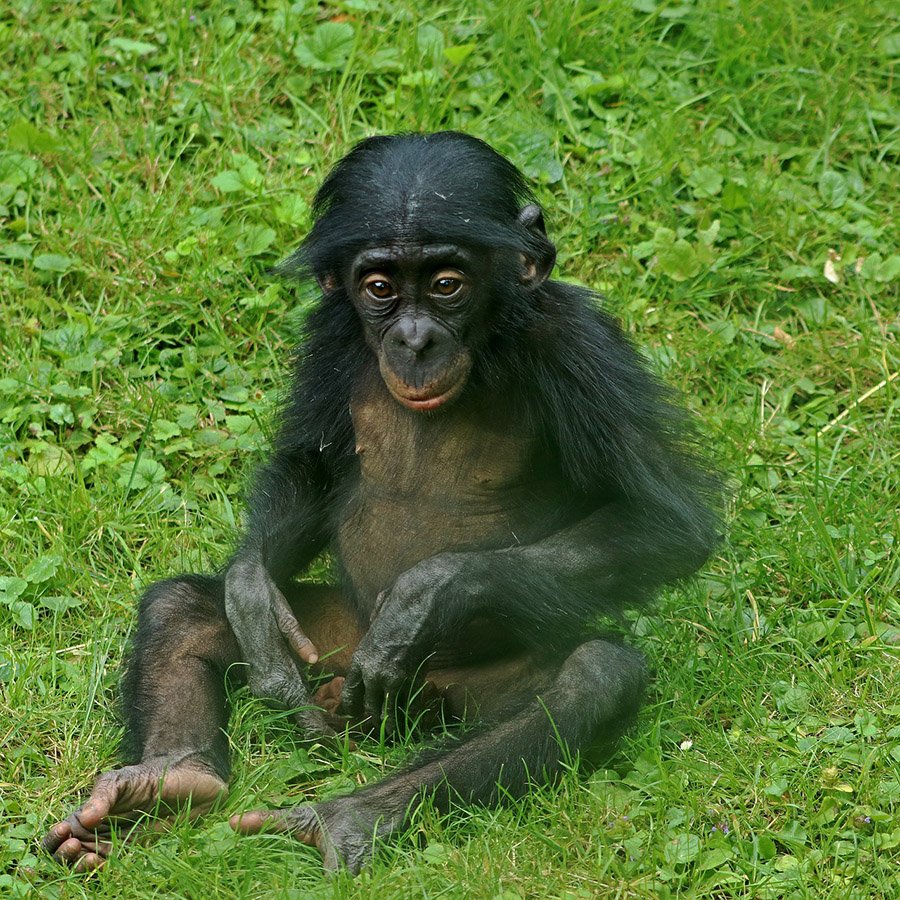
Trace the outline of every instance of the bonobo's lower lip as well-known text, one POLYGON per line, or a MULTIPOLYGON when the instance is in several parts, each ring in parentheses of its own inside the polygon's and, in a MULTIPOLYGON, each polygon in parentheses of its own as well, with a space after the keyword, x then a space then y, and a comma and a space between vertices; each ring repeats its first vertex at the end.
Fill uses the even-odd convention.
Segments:
POLYGON ((450 373, 451 383, 447 386, 449 379, 445 377, 437 383, 433 382, 423 388, 415 388, 400 379, 387 367, 383 365, 382 372, 385 383, 393 397, 406 408, 418 412, 425 412, 437 409, 457 397, 465 387, 472 362, 463 354, 452 367, 450 373))
POLYGON ((462 385, 459 383, 449 390, 439 395, 429 397, 421 399, 414 399, 398 394, 393 395, 399 402, 408 408, 415 411, 427 411, 435 409, 441 406, 457 394, 462 385))
POLYGON ((466 382, 466 374, 459 378, 447 389, 439 393, 428 393, 424 391, 416 391, 401 383, 395 382, 387 384, 390 390, 397 401, 411 410, 424 412, 436 409, 453 399, 460 393, 466 382))

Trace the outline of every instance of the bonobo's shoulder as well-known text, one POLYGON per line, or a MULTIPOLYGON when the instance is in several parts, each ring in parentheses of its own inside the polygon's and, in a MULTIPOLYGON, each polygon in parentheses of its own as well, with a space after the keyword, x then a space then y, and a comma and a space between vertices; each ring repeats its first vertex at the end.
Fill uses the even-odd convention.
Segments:
POLYGON ((538 345, 546 354, 567 356, 571 354, 591 355, 602 351, 605 344, 619 346, 629 343, 617 318, 604 308, 605 298, 600 294, 585 287, 561 282, 550 282, 545 285, 539 304, 540 315, 537 327, 539 340, 538 345))

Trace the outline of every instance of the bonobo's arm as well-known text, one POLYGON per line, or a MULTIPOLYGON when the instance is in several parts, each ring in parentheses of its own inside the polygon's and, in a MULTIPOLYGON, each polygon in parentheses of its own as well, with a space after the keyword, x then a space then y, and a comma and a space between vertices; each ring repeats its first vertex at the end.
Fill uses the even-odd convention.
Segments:
POLYGON ((535 543, 499 551, 446 553, 425 560, 403 573, 383 597, 375 620, 358 648, 345 683, 344 702, 349 711, 380 715, 385 696, 412 675, 442 637, 476 615, 485 614, 498 619, 527 646, 550 652, 571 648, 586 636, 590 620, 602 611, 613 612, 639 604, 663 583, 692 573, 707 559, 715 543, 714 517, 698 506, 692 516, 678 516, 673 509, 641 508, 636 504, 620 501, 607 504, 574 525, 535 543))
MULTIPOLYGON (((304 569, 324 546, 327 540, 325 529, 326 484, 307 454, 282 450, 277 452, 258 474, 250 498, 250 519, 247 533, 225 573, 225 610, 248 669, 248 682, 254 694, 285 708, 310 707, 310 694, 297 662, 314 663, 318 657, 317 650, 301 629, 279 586, 304 569)), ((313 733, 329 732, 323 720, 313 709, 298 712, 299 723, 313 733)))

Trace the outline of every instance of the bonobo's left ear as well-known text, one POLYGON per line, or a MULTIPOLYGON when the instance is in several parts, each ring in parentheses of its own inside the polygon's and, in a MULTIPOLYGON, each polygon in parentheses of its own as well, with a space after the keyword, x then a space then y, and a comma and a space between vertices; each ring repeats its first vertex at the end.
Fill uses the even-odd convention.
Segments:
POLYGON ((556 249, 552 242, 547 238, 542 210, 537 204, 529 204, 522 208, 517 217, 518 224, 524 227, 530 233, 536 254, 523 254, 523 269, 521 277, 522 283, 529 287, 536 287, 546 281, 550 274, 556 259, 556 249))

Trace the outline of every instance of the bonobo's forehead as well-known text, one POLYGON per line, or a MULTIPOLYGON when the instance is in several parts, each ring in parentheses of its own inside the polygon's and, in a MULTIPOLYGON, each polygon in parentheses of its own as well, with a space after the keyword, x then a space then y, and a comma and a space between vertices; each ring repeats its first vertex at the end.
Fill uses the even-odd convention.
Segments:
POLYGON ((366 248, 359 252, 355 258, 353 265, 354 274, 376 269, 393 270, 420 266, 431 267, 441 265, 454 265, 466 269, 473 264, 476 254, 467 248, 451 243, 424 243, 417 241, 400 241, 391 244, 366 248))

